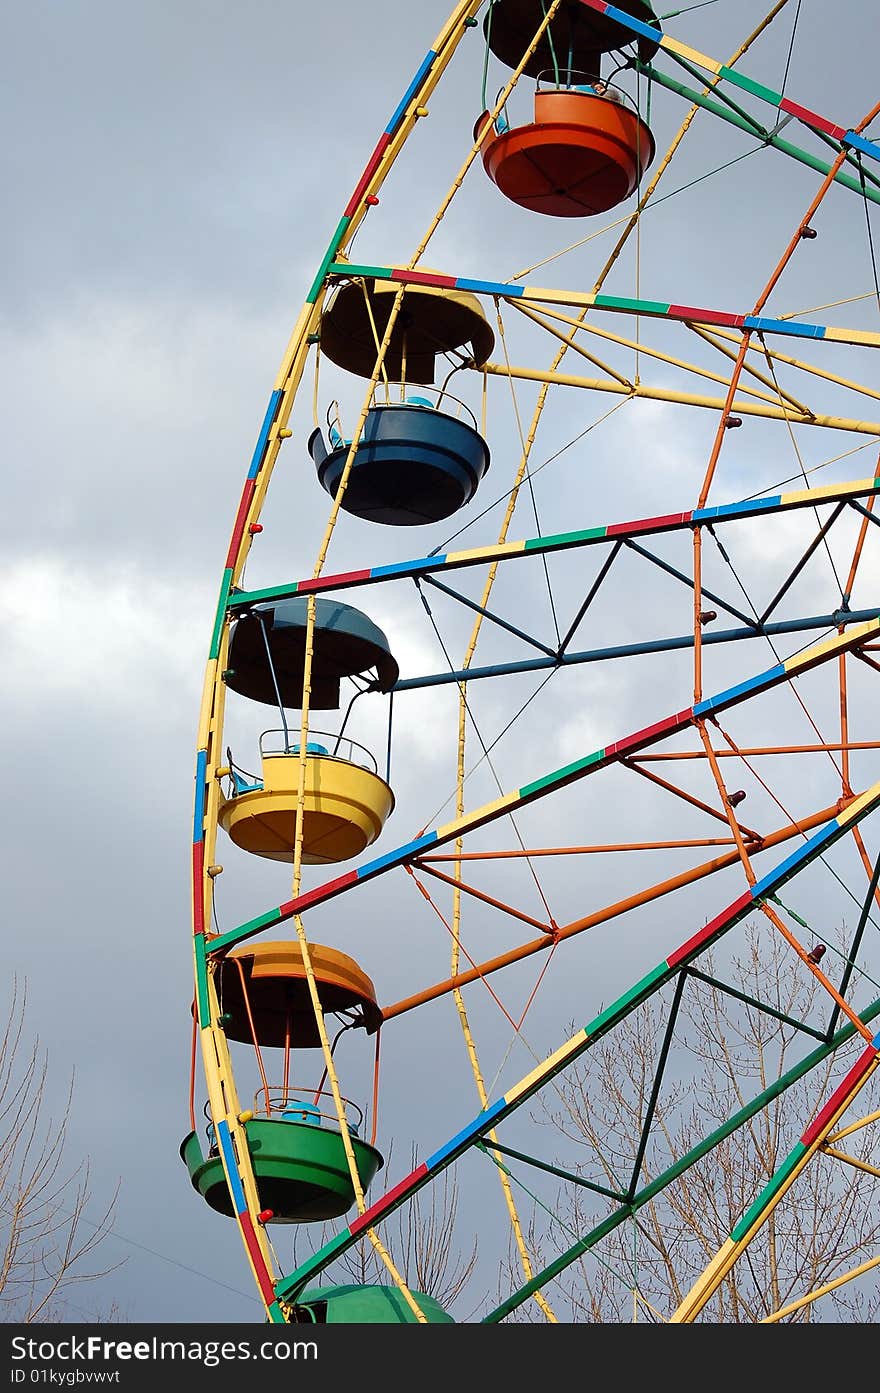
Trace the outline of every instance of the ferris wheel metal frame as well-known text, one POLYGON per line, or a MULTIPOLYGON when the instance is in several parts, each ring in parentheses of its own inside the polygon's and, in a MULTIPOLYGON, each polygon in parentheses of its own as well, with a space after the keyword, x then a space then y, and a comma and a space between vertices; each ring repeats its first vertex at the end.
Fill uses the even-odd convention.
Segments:
MULTIPOLYGON (((192 917, 194 960, 194 1049, 199 1042, 210 1111, 236 1224, 269 1322, 288 1322, 302 1292, 333 1260, 367 1237, 417 1320, 426 1318, 383 1245, 376 1226, 474 1146, 505 1155, 495 1128, 665 985, 683 979, 691 965, 750 913, 764 914, 830 998, 835 1026, 796 1072, 797 1077, 860 1036, 863 1051, 818 1112, 669 1320, 693 1322, 809 1163, 830 1141, 880 1062, 879 1002, 859 1013, 846 1000, 849 967, 837 982, 824 972, 779 913, 777 892, 842 838, 853 838, 867 878, 851 955, 855 956, 873 903, 879 904, 880 859, 870 857, 859 827, 880 805, 880 783, 856 793, 849 785, 851 743, 846 720, 846 655, 867 659, 880 631, 880 605, 855 612, 844 608, 774 625, 774 607, 727 630, 707 633, 701 620, 706 600, 720 601, 700 584, 703 533, 744 518, 777 517, 827 504, 834 510, 821 539, 840 515, 860 515, 853 575, 871 526, 880 476, 720 505, 709 500, 727 429, 745 415, 880 436, 880 423, 814 413, 795 400, 746 388, 753 339, 880 347, 880 334, 769 316, 764 307, 831 187, 839 184, 871 202, 880 201, 878 182, 865 178, 862 160, 880 160, 880 146, 862 134, 880 106, 849 128, 756 82, 735 66, 756 35, 728 62, 716 61, 604 0, 578 0, 675 61, 704 86, 698 92, 640 58, 633 65, 690 105, 685 121, 620 236, 621 247, 698 109, 706 111, 818 172, 821 181, 754 306, 700 307, 604 294, 601 277, 589 293, 435 273, 417 268, 426 245, 480 149, 488 124, 476 137, 424 240, 407 266, 358 264, 346 254, 411 132, 428 116, 427 103, 486 0, 463 0, 453 11, 419 66, 371 153, 312 282, 283 356, 237 506, 210 641, 197 734, 192 865, 192 917), (694 653, 694 695, 690 704, 474 809, 464 810, 460 788, 456 817, 309 889, 302 888, 302 798, 298 808, 292 896, 227 932, 211 932, 224 749, 224 712, 231 627, 257 604, 305 596, 308 616, 299 757, 301 789, 307 761, 310 661, 317 597, 418 579, 449 582, 462 569, 516 566, 521 559, 583 549, 611 558, 620 547, 672 534, 692 537, 694 631, 642 643, 639 652, 678 646, 694 653), (446 846, 459 894, 464 893, 461 839, 523 807, 624 761, 634 761, 689 728, 696 732, 718 788, 720 809, 730 834, 730 849, 691 872, 636 891, 626 903, 644 905, 723 866, 741 865, 747 886, 708 921, 669 946, 651 970, 503 1094, 491 1099, 393 1188, 369 1205, 360 1184, 317 992, 303 917, 312 909, 400 868, 444 876, 430 858, 446 846), (341 283, 387 282, 395 297, 343 470, 343 492, 406 288, 461 292, 532 315, 559 343, 549 370, 486 363, 485 373, 540 382, 539 414, 552 385, 675 402, 718 413, 718 426, 695 507, 678 512, 510 541, 508 516, 496 543, 336 574, 323 570, 343 494, 335 499, 311 576, 252 591, 241 587, 243 573, 310 355, 317 342, 326 296, 341 283), (278 1274, 244 1130, 249 1115, 238 1095, 216 982, 216 967, 236 948, 289 921, 296 931, 355 1189, 358 1215, 291 1273, 278 1274), (838 801, 756 838, 740 822, 707 728, 723 713, 815 669, 839 670, 845 780, 838 801), (733 366, 715 397, 560 370, 583 322, 607 314, 679 323, 714 338, 733 366), (702 655, 709 645, 795 629, 833 634, 708 696, 702 690, 702 655), (775 126, 760 127, 723 93, 731 87, 823 137, 834 150, 827 162, 794 146, 775 126)), ((632 1185, 615 1199, 612 1216, 546 1265, 484 1318, 502 1321, 720 1140, 767 1104, 769 1088, 649 1186, 632 1185)), ((455 959, 450 977, 382 1010, 384 1021, 556 945, 622 910, 619 902, 566 925, 539 924, 539 934, 506 954, 463 968, 455 959)), ((473 643, 461 668, 397 682, 395 692, 441 682, 463 688, 471 681, 594 661, 612 650, 547 651, 511 664, 473 665, 473 643)), ((498 116, 562 0, 550 0, 535 40, 493 105, 498 116)), ((490 620, 488 580, 475 623, 490 620)), ((770 358, 806 367, 780 350, 770 358)), ((514 488, 523 482, 527 449, 514 488)))

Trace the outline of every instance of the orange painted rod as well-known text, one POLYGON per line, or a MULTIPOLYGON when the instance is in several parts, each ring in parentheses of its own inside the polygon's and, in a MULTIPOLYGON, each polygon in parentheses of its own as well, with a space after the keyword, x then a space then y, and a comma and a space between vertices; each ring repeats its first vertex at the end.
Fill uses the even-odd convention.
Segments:
MULTIPOLYGON (((722 822, 728 823, 727 815, 657 775, 647 770, 634 766, 624 757, 621 762, 625 767, 629 767, 642 777, 647 779, 722 822)), ((751 842, 759 842, 761 838, 760 833, 737 821, 736 825, 743 836, 751 842)))
MULTIPOLYGON (((760 756, 811 753, 823 753, 831 751, 880 749, 880 741, 851 742, 836 742, 774 747, 743 747, 736 750, 716 749, 716 757, 760 756)), ((689 750, 691 751, 665 752, 648 755, 633 755, 629 762, 634 764, 667 760, 688 759, 706 759, 705 750, 689 750)))
POLYGON ((466 853, 442 853, 420 856, 414 864, 426 869, 428 863, 487 860, 580 854, 586 854, 675 849, 730 845, 734 844, 733 837, 654 841, 570 847, 558 847, 531 849, 515 849, 466 853))
MULTIPOLYGON (((560 928, 553 938, 542 936, 432 986, 417 994, 382 1008, 382 1016, 385 1021, 538 952, 554 947, 558 941, 600 924, 738 862, 740 853, 735 849, 725 855, 704 863, 671 879, 661 882, 560 928)), ((843 799, 797 823, 789 824, 767 835, 760 844, 751 849, 754 855, 822 825, 840 812, 852 799, 843 799)))
POLYGON ((468 894, 524 922, 549 934, 553 933, 553 927, 516 909, 509 905, 482 892, 460 880, 449 876, 426 864, 421 864, 421 871, 450 885, 464 893, 468 894))

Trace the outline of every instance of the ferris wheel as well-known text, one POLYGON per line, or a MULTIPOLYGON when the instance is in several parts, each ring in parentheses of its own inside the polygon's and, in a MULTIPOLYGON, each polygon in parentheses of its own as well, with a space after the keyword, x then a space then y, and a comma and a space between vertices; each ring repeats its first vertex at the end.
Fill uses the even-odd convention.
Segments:
MULTIPOLYGON (((843 1135, 870 1146, 870 1084, 880 1056, 877 930, 880 919, 880 737, 875 727, 880 617, 879 408, 870 355, 880 344, 872 216, 880 195, 880 145, 869 135, 880 101, 840 114, 770 84, 758 56, 787 2, 777 3, 732 52, 710 55, 687 36, 697 14, 665 19, 643 0, 463 0, 446 19, 376 141, 315 274, 282 359, 237 501, 212 629, 198 724, 192 857, 194 986, 189 1128, 180 1150, 194 1190, 239 1233, 268 1321, 435 1322, 455 1320, 434 1293, 412 1286, 387 1224, 456 1167, 484 1234, 508 1255, 509 1287, 484 1302, 477 1320, 560 1319, 557 1282, 576 1265, 608 1261, 608 1238, 646 1244, 646 1217, 736 1138, 759 1149, 760 1119, 785 1104, 784 1121, 716 1245, 675 1272, 665 1309, 627 1273, 638 1307, 675 1324, 717 1317, 719 1296, 816 1168, 877 1168, 844 1148, 843 1135), (679 1034, 689 999, 714 991, 790 1036, 784 1062, 719 1116, 679 1034), (571 1077, 600 1054, 640 1086, 627 1137, 578 1128, 571 1077), (808 995, 808 1015, 733 978, 735 965, 762 939, 777 953, 777 979, 808 995), (326 1276, 359 1244, 370 1248, 383 1280, 347 1284, 326 1276), (669 1093, 692 1103, 687 1146, 669 1149, 669 1093), (580 1196, 577 1227, 549 1212, 567 1186, 580 1196), (416 1157, 402 1177, 389 1173, 389 1137, 416 1157), (641 1011, 657 1033, 627 1062, 641 1011)), ((873 1267, 872 1256, 837 1281, 762 1296, 755 1319, 803 1318, 829 1290, 873 1267)))

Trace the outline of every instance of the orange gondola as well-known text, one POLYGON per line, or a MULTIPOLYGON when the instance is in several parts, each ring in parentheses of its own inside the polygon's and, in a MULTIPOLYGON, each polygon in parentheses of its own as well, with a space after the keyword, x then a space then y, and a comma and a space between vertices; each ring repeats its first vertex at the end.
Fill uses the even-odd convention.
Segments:
MULTIPOLYGON (((349 1148, 364 1192, 385 1163, 373 1140, 361 1136, 365 1116, 358 1105, 339 1095, 347 1123, 347 1139, 340 1129, 337 1100, 331 1090, 292 1082, 290 1061, 302 1051, 322 1044, 311 987, 317 995, 321 1016, 341 1019, 345 1031, 358 1027, 377 1037, 382 1018, 372 981, 353 958, 336 949, 310 944, 308 966, 299 941, 270 941, 239 946, 218 964, 216 983, 227 1039, 253 1044, 263 1083, 251 1108, 239 1115, 259 1197, 261 1223, 296 1224, 331 1220, 345 1214, 356 1201, 349 1148), (283 1049, 279 1083, 269 1084, 264 1065, 263 1050, 283 1049)), ((209 1121, 204 1146, 194 1126, 181 1143, 180 1153, 194 1187, 214 1211, 230 1217, 237 1213, 224 1170, 223 1149, 229 1135, 209 1121)), ((376 1124, 375 1072, 372 1134, 376 1124)))
MULTIPOLYGON (((612 12, 599 11, 576 0, 562 0, 548 26, 535 38, 547 10, 543 0, 493 0, 483 23, 488 48, 508 67, 537 80, 532 124, 511 126, 505 111, 499 112, 494 129, 485 131, 491 114, 484 110, 475 125, 474 138, 484 135, 481 150, 485 170, 506 196, 525 209, 559 217, 581 217, 607 212, 633 194, 656 152, 650 130, 624 91, 602 79, 602 56, 632 46, 642 62, 649 62, 659 44, 659 23, 648 0, 621 0, 612 12), (616 11, 632 16, 642 26, 636 35, 618 17, 616 11)), ((615 73, 628 64, 625 59, 614 68, 615 73)))
MULTIPOLYGON (((652 160, 656 149, 651 131, 635 110, 614 91, 614 96, 576 87, 559 87, 535 91, 533 123, 494 130, 482 140, 482 160, 487 173, 506 196, 528 210, 558 217, 582 217, 606 212, 631 196, 652 160)), ((484 111, 475 125, 474 138, 478 138, 491 116, 484 111)))

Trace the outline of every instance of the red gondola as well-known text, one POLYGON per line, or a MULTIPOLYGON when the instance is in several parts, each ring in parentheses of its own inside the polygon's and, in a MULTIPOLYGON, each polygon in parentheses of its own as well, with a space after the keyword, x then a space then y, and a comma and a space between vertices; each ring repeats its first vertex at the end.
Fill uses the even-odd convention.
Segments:
MULTIPOLYGON (((508 199, 531 211, 559 217, 582 217, 606 212, 631 196, 654 157, 655 145, 650 129, 633 108, 611 87, 605 95, 590 89, 556 88, 535 91, 534 123, 498 129, 498 122, 481 146, 484 168, 508 199)), ((474 135, 477 139, 491 116, 484 111, 476 123, 474 135)))

